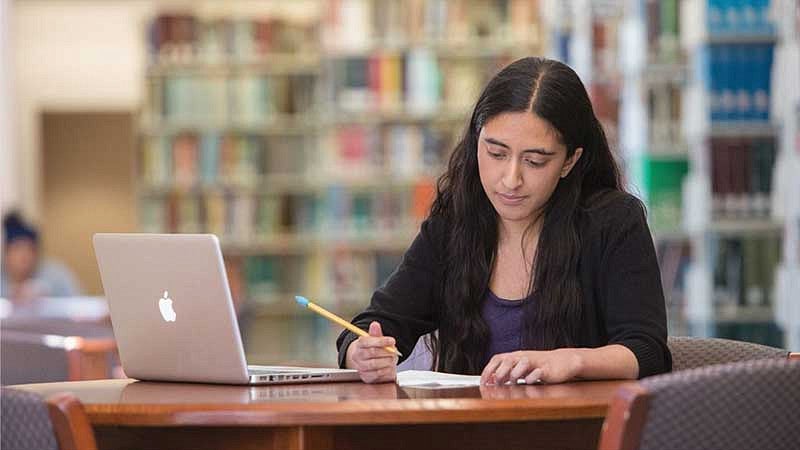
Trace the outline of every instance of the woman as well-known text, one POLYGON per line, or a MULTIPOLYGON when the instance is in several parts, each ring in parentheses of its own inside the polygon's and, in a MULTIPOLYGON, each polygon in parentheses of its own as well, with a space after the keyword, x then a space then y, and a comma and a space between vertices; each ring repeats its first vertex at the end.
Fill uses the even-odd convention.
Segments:
POLYGON ((463 138, 453 151, 446 173, 440 178, 431 212, 397 270, 373 295, 370 306, 352 322, 369 331, 370 337, 359 337, 345 330, 337 340, 340 366, 357 369, 365 382, 383 382, 395 380, 397 358, 381 347, 394 344, 407 356, 420 336, 439 330, 430 344, 436 371, 481 375, 481 383, 534 382, 556 383, 579 379, 633 379, 671 370, 671 356, 666 344, 666 315, 657 260, 641 202, 623 191, 618 170, 585 89, 575 72, 560 62, 538 58, 525 58, 512 63, 490 80, 478 100, 463 138))

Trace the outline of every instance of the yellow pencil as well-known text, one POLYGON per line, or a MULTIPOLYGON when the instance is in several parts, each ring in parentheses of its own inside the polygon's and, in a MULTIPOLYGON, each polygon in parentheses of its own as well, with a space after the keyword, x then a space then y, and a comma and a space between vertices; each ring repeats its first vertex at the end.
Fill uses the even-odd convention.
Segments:
MULTIPOLYGON (((346 321, 338 316, 332 313, 301 296, 294 296, 297 303, 315 312, 337 324, 338 324, 360 336, 370 336, 367 332, 346 321)), ((392 353, 402 357, 402 355, 395 347, 389 346, 383 348, 392 353)))

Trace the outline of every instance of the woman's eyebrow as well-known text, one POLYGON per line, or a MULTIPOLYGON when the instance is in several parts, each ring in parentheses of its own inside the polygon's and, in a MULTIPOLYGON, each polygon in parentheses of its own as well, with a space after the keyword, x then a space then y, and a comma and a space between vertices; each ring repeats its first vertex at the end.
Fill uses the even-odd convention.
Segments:
MULTIPOLYGON (((521 153, 535 153, 547 156, 555 154, 555 152, 549 151, 542 148, 532 148, 530 149, 526 149, 521 153)), ((510 150, 510 146, 494 138, 490 137, 483 138, 485 142, 495 145, 497 145, 510 150)))

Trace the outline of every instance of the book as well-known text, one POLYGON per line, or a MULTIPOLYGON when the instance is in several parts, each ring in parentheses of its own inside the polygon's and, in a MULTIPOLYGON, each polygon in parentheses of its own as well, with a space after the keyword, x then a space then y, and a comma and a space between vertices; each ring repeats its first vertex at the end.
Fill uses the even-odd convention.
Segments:
POLYGON ((714 217, 723 218, 741 218, 748 219, 769 217, 772 176, 775 160, 775 147, 774 138, 714 138, 711 142, 710 155, 712 192, 714 200, 714 217))
POLYGON ((748 121, 763 122, 769 120, 769 109, 771 90, 771 71, 774 44, 744 43, 738 44, 711 44, 708 73, 706 74, 711 108, 710 115, 712 121, 748 121))

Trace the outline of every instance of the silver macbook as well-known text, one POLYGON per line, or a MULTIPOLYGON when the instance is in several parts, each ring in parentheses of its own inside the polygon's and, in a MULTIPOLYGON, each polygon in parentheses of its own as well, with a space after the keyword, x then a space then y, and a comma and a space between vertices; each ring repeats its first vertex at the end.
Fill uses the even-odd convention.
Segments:
POLYGON ((359 380, 356 370, 278 366, 251 366, 247 365, 218 239, 211 234, 114 234, 100 233, 94 235, 93 242, 123 368, 127 376, 142 380, 151 380, 239 384, 274 384, 343 381, 359 380))

